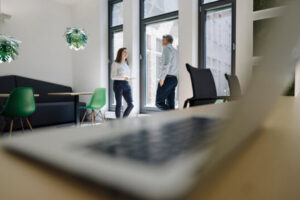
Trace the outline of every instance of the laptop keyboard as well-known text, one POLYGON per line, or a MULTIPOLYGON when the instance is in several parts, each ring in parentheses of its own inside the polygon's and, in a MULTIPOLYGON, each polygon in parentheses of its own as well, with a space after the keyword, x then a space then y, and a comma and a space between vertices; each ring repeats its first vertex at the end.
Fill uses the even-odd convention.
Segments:
POLYGON ((211 141, 213 134, 212 130, 219 120, 206 118, 190 118, 187 119, 167 124, 155 130, 144 129, 137 132, 124 135, 116 138, 95 143, 87 146, 93 153, 100 153, 105 154, 111 157, 120 158, 125 158, 130 159, 148 164, 159 165, 171 160, 183 153, 189 151, 206 143, 211 141))

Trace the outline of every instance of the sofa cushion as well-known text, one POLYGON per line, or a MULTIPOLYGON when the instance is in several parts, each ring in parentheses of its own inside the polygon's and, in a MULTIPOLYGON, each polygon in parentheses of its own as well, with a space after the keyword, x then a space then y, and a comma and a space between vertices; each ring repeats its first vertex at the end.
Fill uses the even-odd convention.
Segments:
POLYGON ((41 96, 37 98, 36 97, 36 102, 39 103, 61 102, 65 102, 74 101, 74 97, 66 96, 49 96, 48 93, 67 92, 72 92, 72 88, 70 87, 56 84, 33 79, 16 76, 16 87, 31 87, 35 90, 33 91, 41 96))
POLYGON ((74 122, 74 102, 59 102, 55 103, 39 103, 35 106, 37 106, 36 112, 31 116, 29 118, 31 122, 33 127, 37 127, 53 125, 58 124, 74 122))
MULTIPOLYGON (((75 121, 74 114, 74 102, 59 102, 57 103, 40 103, 36 104, 37 108, 35 113, 31 116, 30 115, 29 119, 34 129, 40 127, 51 126, 55 125, 68 123, 72 123, 75 121)), ((11 119, 7 118, 6 119, 4 118, 0 116, 0 126, 2 126, 3 122, 4 119, 6 120, 6 126, 4 130, 5 132, 9 131, 9 123, 11 119)), ((15 120, 14 127, 14 131, 22 129, 21 128, 20 122, 19 120, 15 120)), ((85 111, 85 110, 81 109, 80 112, 80 118, 81 120, 85 111)), ((26 130, 27 129, 28 129, 27 123, 23 120, 24 125, 26 130)), ((83 107, 87 104, 83 103, 80 103, 80 107, 83 107)))

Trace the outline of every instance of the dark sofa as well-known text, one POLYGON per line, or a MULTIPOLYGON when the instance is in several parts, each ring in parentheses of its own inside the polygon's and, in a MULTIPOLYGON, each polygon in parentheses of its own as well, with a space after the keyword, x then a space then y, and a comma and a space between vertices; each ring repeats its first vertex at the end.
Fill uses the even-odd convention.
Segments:
MULTIPOLYGON (((29 118, 34 128, 39 127, 55 125, 75 122, 74 111, 75 113, 75 101, 74 97, 68 96, 49 96, 48 93, 65 92, 72 92, 72 88, 65 86, 33 79, 23 77, 19 76, 9 75, 11 76, 4 76, 0 77, 0 93, 9 93, 13 88, 20 87, 32 87, 35 93, 41 95, 35 98, 36 104, 36 112, 31 116, 29 118)), ((4 105, 6 101, 6 98, 0 98, 0 110, 2 110, 4 105)), ((20 129, 20 124, 19 120, 14 123, 14 129, 20 129)), ((0 127, 2 124, 4 119, 1 116, 0 121, 0 127)), ((80 103, 80 106, 85 106, 85 103, 80 103)), ((9 130, 8 129, 8 122, 5 131, 9 130)), ((82 115, 84 111, 80 111, 80 115, 82 115)))

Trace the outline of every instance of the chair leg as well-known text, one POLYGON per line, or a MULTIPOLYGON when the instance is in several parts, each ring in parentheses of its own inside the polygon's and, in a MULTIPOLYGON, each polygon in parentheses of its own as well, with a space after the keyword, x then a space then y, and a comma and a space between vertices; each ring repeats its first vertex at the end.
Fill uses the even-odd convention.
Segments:
POLYGON ((0 130, 0 133, 3 133, 4 129, 6 125, 6 120, 3 120, 3 123, 0 130))
POLYGON ((33 131, 32 125, 31 124, 28 118, 26 118, 27 123, 31 131, 33 131))
POLYGON ((13 127, 14 120, 11 120, 10 127, 10 137, 12 135, 13 127))
POLYGON ((101 117, 104 122, 105 120, 105 118, 101 110, 99 111, 101 116, 101 117))
POLYGON ((24 126, 22 118, 20 118, 20 123, 22 128, 22 132, 24 132, 24 126))
POLYGON ((83 123, 87 114, 87 110, 84 114, 84 115, 81 121, 81 125, 83 123))

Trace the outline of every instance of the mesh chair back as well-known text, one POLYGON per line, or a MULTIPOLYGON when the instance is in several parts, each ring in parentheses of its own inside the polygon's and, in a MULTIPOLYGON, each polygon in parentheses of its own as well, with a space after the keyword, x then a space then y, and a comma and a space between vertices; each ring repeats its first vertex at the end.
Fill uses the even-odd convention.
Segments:
POLYGON ((192 83, 193 92, 194 98, 199 99, 204 98, 208 98, 212 99, 217 98, 217 93, 215 84, 213 76, 210 69, 200 69, 190 66, 192 65, 186 64, 187 69, 190 74, 192 83))

